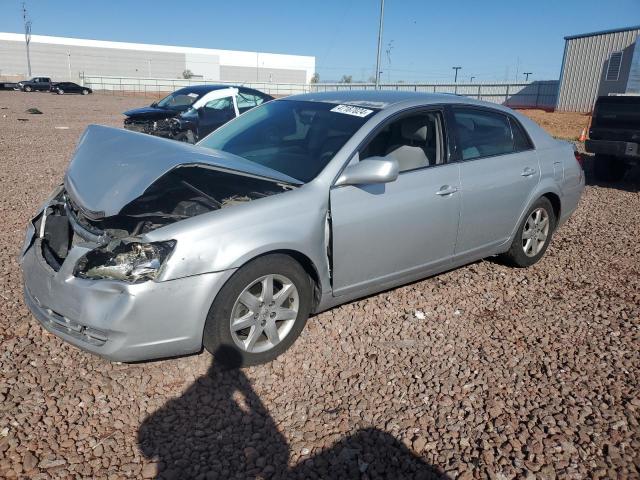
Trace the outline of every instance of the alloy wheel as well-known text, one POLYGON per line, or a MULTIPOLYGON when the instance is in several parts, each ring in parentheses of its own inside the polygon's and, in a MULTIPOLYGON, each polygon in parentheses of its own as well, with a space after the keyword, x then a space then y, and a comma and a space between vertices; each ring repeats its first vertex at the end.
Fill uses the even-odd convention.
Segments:
POLYGON ((549 233, 549 216, 547 212, 544 208, 536 208, 529 216, 524 226, 522 234, 522 247, 525 254, 529 257, 534 257, 540 253, 546 243, 549 233))
POLYGON ((241 349, 250 353, 258 353, 268 351, 280 343, 290 332, 295 324, 299 309, 300 303, 299 293, 294 283, 287 277, 277 274, 271 274, 260 277, 247 286, 236 300, 231 313, 230 324, 231 337, 236 345, 241 349))

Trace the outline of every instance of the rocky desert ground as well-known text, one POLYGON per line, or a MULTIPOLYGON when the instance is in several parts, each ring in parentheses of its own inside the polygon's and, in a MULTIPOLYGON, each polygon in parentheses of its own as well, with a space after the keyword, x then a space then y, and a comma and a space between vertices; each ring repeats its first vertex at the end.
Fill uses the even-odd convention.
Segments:
MULTIPOLYGON (((632 171, 618 184, 600 184, 592 179, 587 158, 588 184, 577 213, 557 232, 544 259, 531 269, 513 269, 491 259, 341 306, 312 318, 295 346, 271 364, 233 372, 217 367, 208 353, 181 358, 134 364, 114 364, 80 351, 43 330, 24 305, 18 255, 26 222, 62 177, 78 137, 89 122, 121 126, 125 109, 149 103, 145 99, 104 95, 65 96, 0 91, 0 478, 199 478, 374 478, 529 479, 638 478, 640 474, 640 173, 632 171), (40 115, 24 113, 31 106, 43 111, 40 115)), ((569 121, 554 114, 528 113, 550 130, 569 121)), ((589 121, 573 115, 576 124, 589 121)))

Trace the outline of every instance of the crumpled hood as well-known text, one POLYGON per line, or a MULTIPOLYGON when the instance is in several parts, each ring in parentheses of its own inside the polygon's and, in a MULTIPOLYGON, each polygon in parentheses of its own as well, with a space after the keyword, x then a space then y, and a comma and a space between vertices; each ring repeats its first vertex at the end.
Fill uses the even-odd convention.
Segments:
POLYGON ((269 180, 299 185, 301 182, 277 171, 225 152, 158 137, 100 125, 90 125, 82 135, 65 176, 64 184, 67 191, 76 205, 89 217, 95 219, 117 215, 122 208, 143 194, 147 188, 167 172, 182 165, 199 165, 247 176, 253 176, 269 180))
POLYGON ((156 120, 174 117, 182 113, 179 111, 167 109, 163 109, 149 106, 130 110, 123 112, 124 115, 130 118, 140 120, 156 120))

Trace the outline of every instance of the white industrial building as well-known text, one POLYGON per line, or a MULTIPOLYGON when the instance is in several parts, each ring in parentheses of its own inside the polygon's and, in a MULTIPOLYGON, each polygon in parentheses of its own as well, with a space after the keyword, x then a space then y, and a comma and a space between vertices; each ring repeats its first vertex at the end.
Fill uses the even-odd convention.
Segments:
MULTIPOLYGON (((69 80, 78 81, 82 75, 163 78, 181 78, 185 70, 191 71, 196 78, 214 81, 249 82, 308 83, 315 71, 315 57, 294 55, 145 44, 33 35, 30 44, 30 52, 32 76, 48 76, 57 81, 69 80)), ((27 76, 27 66, 24 34, 0 32, 0 76, 27 76)))

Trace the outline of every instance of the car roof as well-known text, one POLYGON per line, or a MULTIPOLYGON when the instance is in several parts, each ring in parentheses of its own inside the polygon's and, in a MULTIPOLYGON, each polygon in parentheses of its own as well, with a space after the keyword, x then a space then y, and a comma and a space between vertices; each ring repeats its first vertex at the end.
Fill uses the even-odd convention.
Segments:
POLYGON ((370 90, 342 90, 338 91, 317 92, 290 96, 285 99, 292 100, 309 101, 342 104, 346 104, 366 106, 383 109, 399 103, 410 102, 421 102, 426 104, 431 103, 454 102, 465 98, 453 94, 445 93, 432 93, 408 91, 370 90))
POLYGON ((257 90, 247 87, 229 84, 200 84, 196 85, 193 85, 181 88, 175 91, 182 93, 196 93, 201 95, 212 91, 229 88, 237 88, 240 92, 251 93, 255 93, 270 97, 269 95, 257 90))
POLYGON ((234 87, 233 85, 215 84, 201 84, 197 85, 193 85, 181 88, 175 91, 177 92, 205 94, 211 91, 228 88, 234 87))

